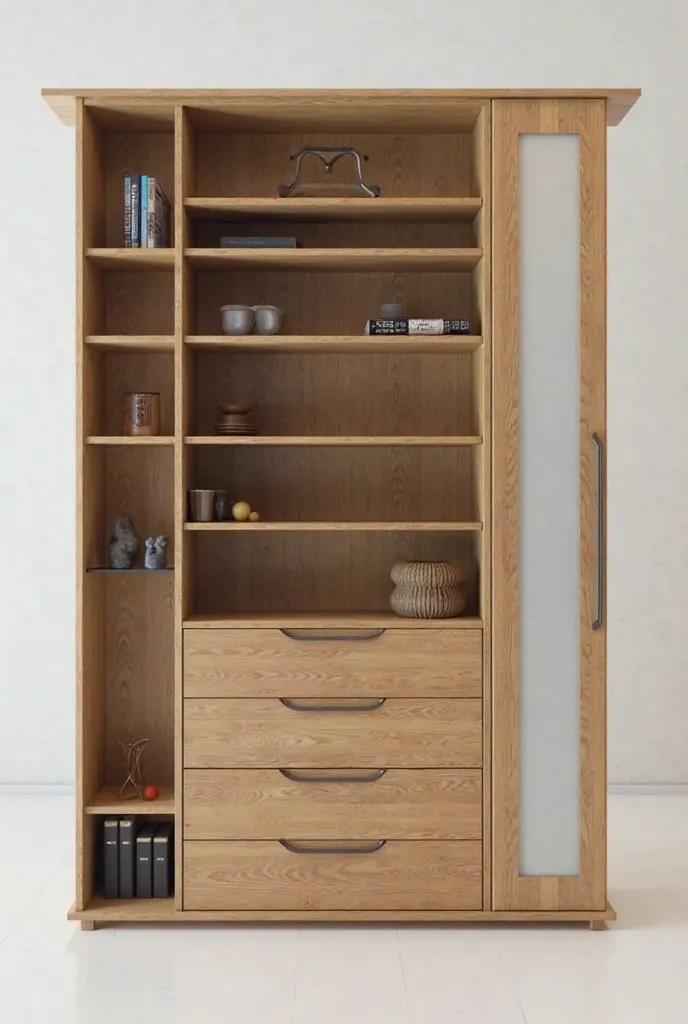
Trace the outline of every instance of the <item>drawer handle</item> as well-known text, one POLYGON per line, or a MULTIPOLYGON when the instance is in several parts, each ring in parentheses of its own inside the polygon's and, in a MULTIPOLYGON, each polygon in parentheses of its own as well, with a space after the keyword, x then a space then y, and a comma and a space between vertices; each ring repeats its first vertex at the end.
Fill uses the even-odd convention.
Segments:
POLYGON ((312 633, 295 629, 285 629, 283 627, 280 631, 283 635, 292 640, 306 642, 363 642, 373 640, 378 638, 386 632, 385 628, 369 630, 362 630, 355 633, 335 636, 321 635, 323 631, 312 633))
POLYGON ((288 698, 279 698, 281 703, 290 710, 302 712, 368 712, 376 710, 382 706, 385 702, 387 698, 381 698, 375 699, 366 704, 358 703, 354 704, 339 702, 335 704, 317 705, 301 705, 288 698))
POLYGON ((335 847, 314 847, 303 845, 296 845, 284 839, 280 839, 279 842, 288 852, 298 854, 370 854, 380 851, 386 844, 387 840, 381 840, 371 845, 363 847, 356 846, 352 847, 343 846, 335 847))
POLYGON ((388 769, 381 769, 361 775, 301 775, 293 770, 283 769, 279 769, 282 775, 290 781, 302 783, 325 783, 329 782, 340 783, 368 783, 376 781, 382 778, 386 773, 388 769))

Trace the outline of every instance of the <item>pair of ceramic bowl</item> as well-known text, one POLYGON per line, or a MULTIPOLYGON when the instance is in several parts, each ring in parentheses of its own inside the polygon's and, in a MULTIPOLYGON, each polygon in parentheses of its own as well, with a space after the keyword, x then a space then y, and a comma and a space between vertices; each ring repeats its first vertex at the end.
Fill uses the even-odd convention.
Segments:
POLYGON ((226 305, 221 308, 223 333, 230 335, 243 335, 254 333, 261 335, 273 335, 279 333, 282 325, 283 313, 278 307, 266 305, 249 306, 245 305, 226 305))

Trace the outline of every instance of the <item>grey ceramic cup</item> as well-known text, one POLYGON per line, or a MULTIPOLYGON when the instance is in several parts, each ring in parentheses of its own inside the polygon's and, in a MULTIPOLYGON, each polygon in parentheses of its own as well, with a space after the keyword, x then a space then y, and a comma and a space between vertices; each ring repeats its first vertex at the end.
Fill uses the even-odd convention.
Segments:
POLYGON ((279 333, 282 325, 283 315, 282 311, 277 307, 266 305, 257 305, 252 308, 255 314, 254 333, 262 335, 273 335, 279 333))
POLYGON ((215 491, 206 489, 193 489, 189 491, 189 510, 192 521, 201 522, 212 522, 214 517, 214 505, 215 491))
POLYGON ((241 305, 226 305, 221 307, 222 321, 222 328, 224 333, 230 335, 242 335, 251 333, 254 325, 255 316, 253 307, 241 305))

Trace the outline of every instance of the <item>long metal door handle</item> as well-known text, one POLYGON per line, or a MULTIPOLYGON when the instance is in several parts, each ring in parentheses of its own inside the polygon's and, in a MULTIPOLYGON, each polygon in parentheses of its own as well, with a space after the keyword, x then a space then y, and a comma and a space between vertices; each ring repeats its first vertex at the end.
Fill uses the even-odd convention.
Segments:
POLYGON ((374 699, 365 704, 359 703, 352 704, 339 701, 336 703, 321 705, 302 705, 291 699, 287 698, 279 698, 280 702, 290 710, 302 712, 369 712, 379 709, 385 702, 387 698, 382 698, 374 699))
POLYGON ((319 631, 314 633, 300 630, 281 628, 280 632, 288 638, 295 641, 308 642, 363 642, 373 640, 378 638, 386 632, 385 628, 358 631, 354 633, 335 636, 329 635, 321 635, 328 630, 319 631))
POLYGON ((315 775, 302 775, 293 770, 287 769, 279 769, 282 775, 290 781, 301 783, 369 783, 374 782, 382 778, 388 770, 384 768, 378 770, 360 775, 339 775, 335 774, 315 775))
POLYGON ((592 433, 590 437, 596 453, 596 590, 596 612, 592 624, 592 630, 598 630, 603 625, 604 609, 604 457, 603 442, 596 433, 592 433))
POLYGON ((284 839, 280 839, 279 842, 288 852, 298 854, 371 854, 380 851, 386 844, 387 840, 381 840, 371 845, 365 846, 358 846, 316 847, 304 845, 297 845, 284 839))

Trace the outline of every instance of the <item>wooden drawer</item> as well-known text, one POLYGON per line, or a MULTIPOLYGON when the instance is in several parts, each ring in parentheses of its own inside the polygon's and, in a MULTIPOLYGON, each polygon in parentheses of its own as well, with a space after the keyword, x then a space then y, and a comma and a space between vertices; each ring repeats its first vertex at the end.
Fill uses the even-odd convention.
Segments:
POLYGON ((428 839, 479 840, 482 836, 482 773, 477 770, 438 769, 373 771, 331 770, 226 770, 209 769, 184 771, 184 837, 191 840, 279 839, 288 836, 307 837, 312 840, 334 840, 345 836, 355 840, 388 839, 428 839))
POLYGON ((378 706, 369 698, 365 700, 332 701, 290 700, 288 707, 284 700, 212 699, 184 700, 184 764, 186 768, 391 768, 434 767, 481 768, 482 735, 481 700, 388 699, 378 706))
MULTIPOLYGON (((482 850, 480 842, 388 842, 372 853, 373 846, 360 844, 360 852, 338 852, 345 844, 329 844, 330 852, 295 852, 278 842, 206 842, 186 841, 184 845, 184 910, 431 910, 476 910, 482 907, 482 850)), ((301 851, 311 848, 313 844, 295 843, 293 849, 301 851)), ((315 844, 320 850, 327 844, 315 844)))
POLYGON ((339 631, 304 629, 218 629, 186 630, 184 634, 184 691, 186 697, 356 697, 369 696, 480 697, 482 693, 482 632, 470 629, 386 629, 378 636, 374 630, 339 631), (343 640, 337 633, 351 637, 343 640))

